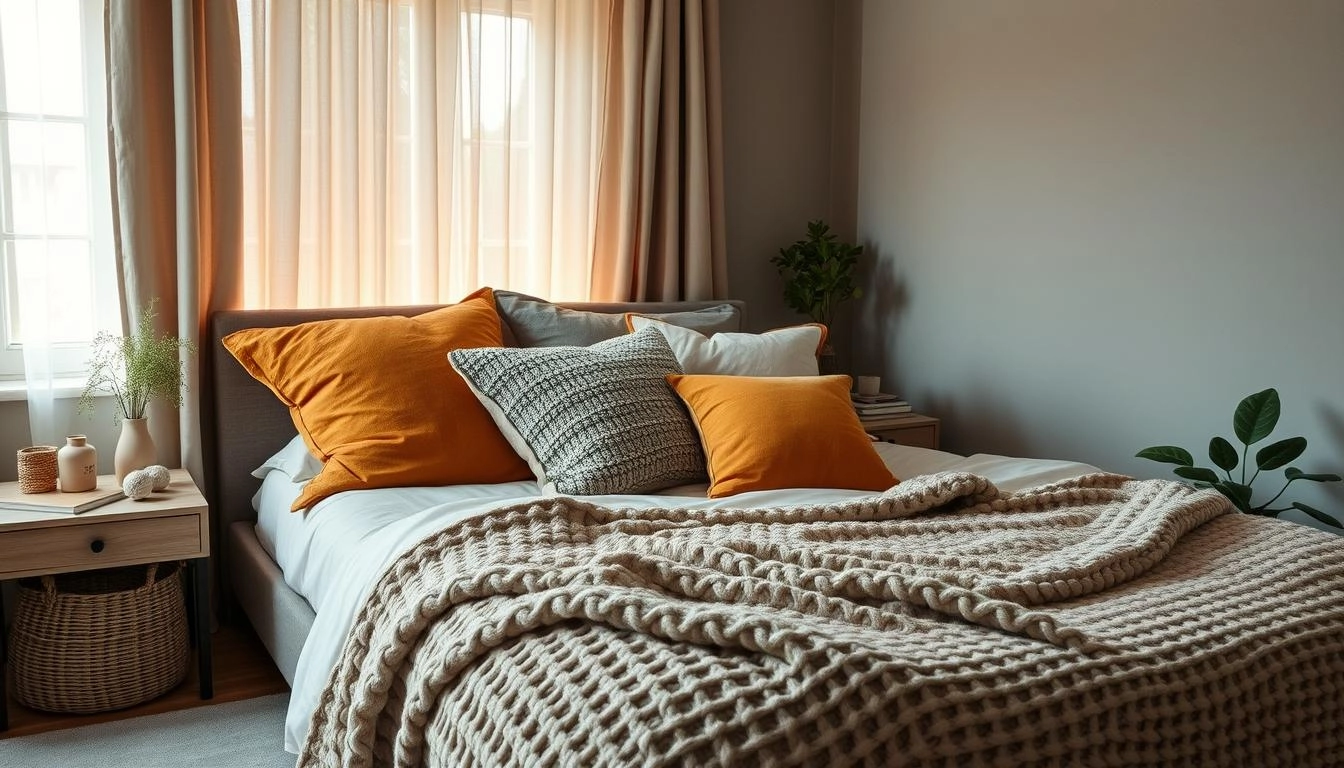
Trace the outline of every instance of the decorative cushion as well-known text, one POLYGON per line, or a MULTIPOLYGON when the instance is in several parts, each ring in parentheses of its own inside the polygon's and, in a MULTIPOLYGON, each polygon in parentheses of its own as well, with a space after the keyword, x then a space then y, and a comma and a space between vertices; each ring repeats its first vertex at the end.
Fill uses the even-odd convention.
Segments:
POLYGON ((704 480, 704 459, 697 436, 682 405, 666 383, 666 376, 681 372, 664 336, 649 329, 585 347, 459 349, 448 354, 453 366, 470 385, 515 450, 524 457, 546 494, 601 494, 638 493, 704 480))
POLYGON ((250 374, 268 386, 290 410, 291 418, 312 455, 323 459, 323 468, 294 502, 293 510, 303 509, 335 493, 358 488, 504 482, 528 478, 528 467, 509 445, 486 412, 445 359, 446 352, 457 348, 498 346, 501 342, 499 321, 490 289, 481 289, 458 304, 413 317, 390 316, 319 321, 287 327, 246 329, 226 336, 222 342, 250 374))
MULTIPOLYGON (((565 308, 539 298, 506 291, 497 291, 495 295, 498 309, 506 327, 505 338, 511 346, 526 347, 587 346, 623 335, 628 331, 623 313, 594 312, 565 308)), ((730 303, 698 310, 648 315, 682 327, 693 329, 707 335, 719 332, 740 330, 740 312, 730 303)))
POLYGON ((858 420, 849 398, 850 378, 846 375, 772 378, 708 375, 671 375, 667 379, 691 411, 707 457, 710 480, 709 497, 716 498, 748 491, 787 488, 838 488, 881 491, 898 483, 880 458, 858 420))
POLYGON ((646 316, 632 313, 626 315, 626 322, 632 332, 650 326, 664 334, 685 374, 712 374, 754 376, 816 376, 818 372, 818 354, 826 338, 826 326, 814 323, 778 329, 761 334, 720 332, 711 337, 646 316))

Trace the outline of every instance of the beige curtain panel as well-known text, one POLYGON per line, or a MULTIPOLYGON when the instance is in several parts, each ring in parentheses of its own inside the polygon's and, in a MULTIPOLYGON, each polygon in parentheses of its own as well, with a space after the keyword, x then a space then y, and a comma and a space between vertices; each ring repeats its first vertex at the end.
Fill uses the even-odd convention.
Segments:
POLYGON ((710 299, 725 296, 727 280, 723 206, 718 0, 647 0, 612 4, 609 19, 610 40, 598 193, 592 292, 595 296, 636 300, 710 299))
POLYGON ((718 124, 717 5, 712 2, 589 0, 405 0, 401 2, 241 0, 245 303, 254 308, 450 302, 485 284, 561 299, 705 298, 721 294, 725 284, 718 124))
MULTIPOLYGON (((209 0, 109 0, 106 9, 109 138, 115 248, 126 330, 135 327, 139 310, 152 299, 158 299, 159 331, 204 343, 211 311, 240 306, 241 164, 237 18, 232 4, 209 0)), ((179 412, 161 404, 151 407, 150 424, 161 464, 187 467, 198 483, 204 483, 201 429, 201 354, 188 359, 186 403, 179 412)))

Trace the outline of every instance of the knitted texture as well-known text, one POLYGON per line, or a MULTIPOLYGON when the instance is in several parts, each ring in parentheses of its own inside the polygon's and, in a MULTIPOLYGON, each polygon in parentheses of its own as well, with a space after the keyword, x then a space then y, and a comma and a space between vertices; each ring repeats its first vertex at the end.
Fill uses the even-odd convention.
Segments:
POLYGON ((878 497, 826 506, 730 510, 613 510, 565 498, 495 510, 433 534, 397 559, 363 605, 311 724, 300 766, 437 765, 1257 765, 1338 765, 1344 750, 1344 548, 1337 537, 1297 525, 1233 513, 1218 493, 1100 473, 1007 496, 973 474, 946 473, 912 478, 878 497))
POLYGON ((528 463, 547 494, 609 494, 642 493, 705 479, 705 459, 696 430, 682 403, 666 382, 666 376, 683 372, 664 336, 652 328, 583 347, 458 349, 448 354, 452 365, 474 391, 508 441, 528 463))

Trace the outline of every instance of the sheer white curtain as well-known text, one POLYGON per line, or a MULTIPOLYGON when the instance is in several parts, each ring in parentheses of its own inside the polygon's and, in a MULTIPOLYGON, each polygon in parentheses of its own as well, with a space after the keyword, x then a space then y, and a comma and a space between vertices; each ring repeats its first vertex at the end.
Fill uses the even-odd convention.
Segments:
MULTIPOLYGON (((55 372, 52 357, 50 329, 61 304, 52 296, 53 264, 49 258, 23 259, 18 261, 18 282, 25 288, 19 295, 19 313, 24 330, 23 357, 30 441, 35 444, 56 444, 57 430, 54 409, 55 372)), ((39 243, 45 251, 46 241, 39 243)))
POLYGON ((249 308, 453 302, 483 284, 559 299, 586 299, 590 294, 596 185, 607 43, 602 32, 611 7, 605 0, 238 0, 242 43, 244 135, 244 301, 249 308))

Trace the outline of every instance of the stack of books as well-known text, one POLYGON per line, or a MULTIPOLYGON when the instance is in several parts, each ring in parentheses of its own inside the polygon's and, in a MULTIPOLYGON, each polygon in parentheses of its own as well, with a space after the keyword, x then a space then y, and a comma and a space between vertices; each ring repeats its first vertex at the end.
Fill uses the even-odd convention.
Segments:
POLYGON ((899 425, 903 420, 912 417, 912 410, 910 404, 895 395, 881 393, 874 395, 862 395, 851 392, 851 400, 860 421, 866 431, 872 431, 899 425))

